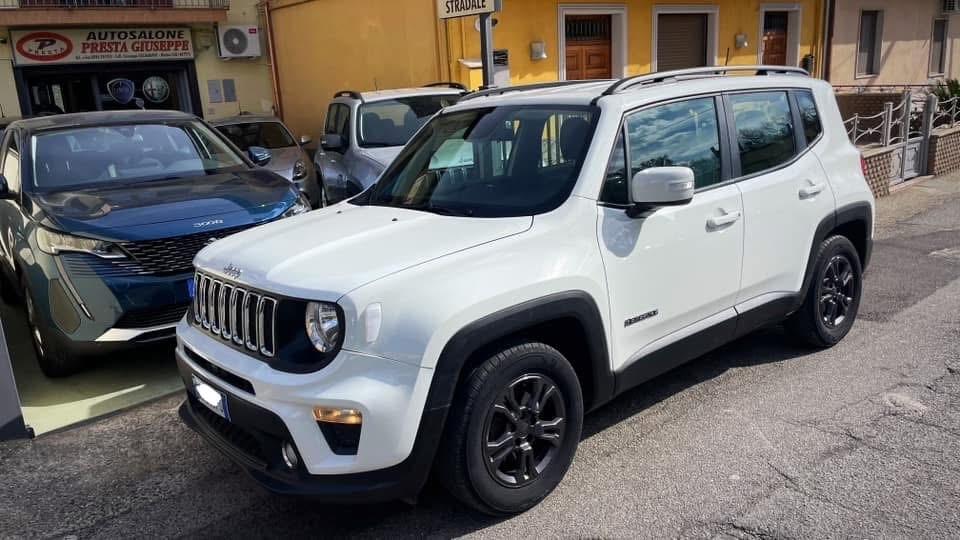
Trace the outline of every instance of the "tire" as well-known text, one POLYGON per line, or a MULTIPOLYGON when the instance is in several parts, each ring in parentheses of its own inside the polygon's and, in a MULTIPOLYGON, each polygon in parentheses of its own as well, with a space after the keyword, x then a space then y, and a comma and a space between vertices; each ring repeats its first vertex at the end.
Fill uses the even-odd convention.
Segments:
POLYGON ((23 294, 24 304, 29 331, 40 369, 47 377, 56 378, 68 376, 76 373, 84 367, 84 363, 78 358, 67 353, 53 336, 42 319, 37 315, 33 295, 22 276, 21 279, 21 290, 23 294))
POLYGON ((325 187, 325 183, 322 177, 318 176, 317 180, 319 193, 319 204, 318 208, 325 208, 328 204, 328 200, 325 187))
MULTIPOLYGON (((13 305, 19 302, 20 298, 17 292, 7 276, 1 268, 0 270, 0 300, 1 300, 8 305, 13 305)), ((4 264, 1 261, 0 264, 4 264)))
POLYGON ((437 464, 440 481, 451 494, 471 508, 489 515, 507 515, 523 512, 546 498, 564 477, 574 457, 582 430, 583 416, 583 400, 577 375, 565 357, 555 349, 543 343, 527 342, 510 347, 489 358, 469 373, 459 387, 448 418, 437 464), (533 394, 540 394, 539 399, 531 399, 533 394), (514 400, 507 397, 512 392, 514 400))
POLYGON ((785 327, 788 336, 799 344, 820 348, 832 347, 844 338, 851 328, 857 315, 863 292, 862 267, 857 250, 848 238, 841 236, 832 236, 823 241, 816 253, 811 281, 802 306, 786 320, 785 327))

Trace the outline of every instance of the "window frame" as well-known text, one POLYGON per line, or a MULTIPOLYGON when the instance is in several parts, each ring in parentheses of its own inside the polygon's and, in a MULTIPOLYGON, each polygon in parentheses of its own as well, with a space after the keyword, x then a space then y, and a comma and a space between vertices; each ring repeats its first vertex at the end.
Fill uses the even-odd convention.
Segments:
MULTIPOLYGON (((824 139, 825 129, 822 114, 813 89, 806 87, 764 87, 732 91, 716 92, 707 92, 659 101, 625 110, 621 116, 618 133, 607 157, 605 171, 609 170, 610 164, 614 158, 617 147, 616 141, 621 134, 624 139, 624 158, 628 168, 631 161, 626 121, 629 115, 657 106, 707 97, 713 97, 717 106, 719 137, 721 152, 721 181, 715 184, 695 189, 695 194, 721 188, 769 174, 791 166, 801 159, 824 139), (765 93, 787 92, 791 112, 796 151, 791 159, 774 167, 748 175, 742 175, 739 152, 734 152, 734 143, 737 139, 732 107, 727 96, 739 94, 765 93), (803 125, 796 97, 798 92, 806 92, 810 94, 817 109, 821 127, 820 132, 814 140, 807 144, 804 132, 797 127, 803 125)), ((606 174, 597 194, 597 206, 621 209, 630 208, 630 204, 613 203, 601 200, 606 174)), ((628 191, 631 178, 627 177, 628 191)))
POLYGON ((18 169, 19 177, 12 182, 7 178, 9 192, 15 196, 10 199, 19 203, 21 195, 23 191, 24 163, 25 163, 24 157, 23 146, 18 131, 7 129, 0 144, 0 175, 4 169, 11 141, 16 143, 19 162, 18 169))
MULTIPOLYGON (((804 133, 797 127, 802 124, 797 102, 794 94, 799 91, 808 91, 813 94, 812 90, 808 88, 793 88, 772 87, 768 88, 758 88, 727 92, 723 94, 724 100, 727 104, 728 115, 726 120, 728 135, 728 142, 732 156, 734 168, 734 181, 738 182, 748 180, 769 174, 791 166, 802 158, 818 143, 822 140, 824 132, 822 119, 820 135, 812 142, 807 145, 804 133), (792 126, 795 144, 795 152, 792 158, 773 167, 746 175, 742 173, 739 151, 734 152, 733 141, 737 140, 736 124, 733 115, 732 103, 729 103, 729 96, 740 94, 773 93, 781 92, 787 93, 788 101, 791 110, 792 126)), ((814 102, 816 105, 816 99, 814 95, 814 102)), ((818 106, 818 116, 820 111, 818 106)))
MULTIPOLYGON (((629 173, 632 161, 630 153, 629 135, 627 131, 627 118, 633 115, 655 107, 707 98, 712 98, 717 116, 718 142, 720 149, 720 182, 695 189, 695 194, 726 186, 737 181, 733 175, 732 158, 730 154, 729 133, 725 126, 727 116, 726 109, 727 105, 721 92, 705 92, 666 99, 625 110, 621 116, 618 132, 624 138, 624 158, 627 170, 626 179, 628 195, 632 178, 629 173)), ((603 201, 601 198, 606 177, 604 173, 604 180, 601 184, 597 196, 598 205, 614 208, 630 208, 630 204, 622 204, 603 201)), ((617 147, 616 138, 606 162, 605 174, 609 169, 617 147)))
POLYGON ((935 16, 932 21, 930 47, 928 63, 928 76, 933 77, 942 76, 946 74, 948 62, 949 38, 949 18, 941 16, 935 16), (940 65, 936 66, 939 70, 935 70, 933 65, 934 41, 936 34, 936 27, 938 22, 943 22, 943 39, 941 43, 940 54, 940 65))
POLYGON ((884 10, 878 9, 861 9, 859 13, 858 23, 857 42, 856 54, 854 60, 854 78, 856 79, 877 77, 879 74, 879 62, 881 54, 884 17, 884 10), (873 48, 870 60, 872 71, 860 71, 859 60, 860 56, 863 31, 863 18, 865 13, 872 13, 876 14, 874 31, 873 48))

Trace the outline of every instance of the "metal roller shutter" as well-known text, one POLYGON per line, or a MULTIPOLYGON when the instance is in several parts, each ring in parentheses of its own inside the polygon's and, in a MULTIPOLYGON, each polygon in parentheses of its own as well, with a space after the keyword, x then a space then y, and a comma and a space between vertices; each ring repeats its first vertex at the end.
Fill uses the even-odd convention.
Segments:
POLYGON ((660 14, 658 19, 657 54, 657 70, 662 71, 703 66, 707 65, 707 51, 706 47, 707 31, 707 14, 660 14))

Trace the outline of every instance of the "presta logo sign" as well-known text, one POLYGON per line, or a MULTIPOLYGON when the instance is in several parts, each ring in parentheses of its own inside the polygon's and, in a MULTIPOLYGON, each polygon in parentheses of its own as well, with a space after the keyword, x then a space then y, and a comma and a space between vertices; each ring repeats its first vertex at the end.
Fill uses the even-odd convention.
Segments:
POLYGON ((438 4, 439 19, 444 19, 469 16, 492 12, 496 11, 495 0, 437 0, 438 4))
POLYGON ((39 62, 53 62, 61 60, 70 55, 74 48, 73 42, 66 36, 54 32, 44 31, 42 32, 31 32, 21 37, 16 43, 15 48, 18 53, 28 59, 39 62))

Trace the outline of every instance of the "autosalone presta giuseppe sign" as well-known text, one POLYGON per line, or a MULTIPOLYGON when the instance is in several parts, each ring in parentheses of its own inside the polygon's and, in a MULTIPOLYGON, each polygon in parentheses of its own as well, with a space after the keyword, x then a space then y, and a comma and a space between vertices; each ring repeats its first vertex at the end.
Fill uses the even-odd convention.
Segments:
POLYGON ((15 30, 11 32, 15 63, 19 65, 51 65, 55 64, 190 59, 194 57, 190 28, 113 28, 97 29, 59 28, 55 29, 15 30))
POLYGON ((477 15, 496 11, 496 0, 437 0, 439 17, 440 19, 444 19, 462 17, 477 15))

